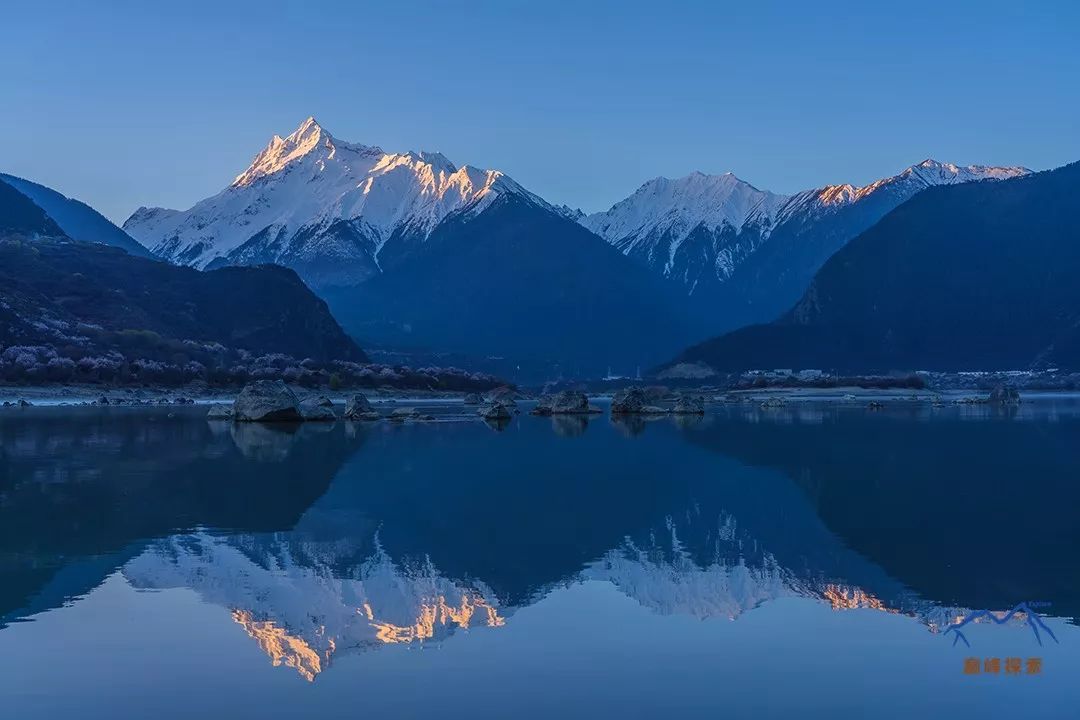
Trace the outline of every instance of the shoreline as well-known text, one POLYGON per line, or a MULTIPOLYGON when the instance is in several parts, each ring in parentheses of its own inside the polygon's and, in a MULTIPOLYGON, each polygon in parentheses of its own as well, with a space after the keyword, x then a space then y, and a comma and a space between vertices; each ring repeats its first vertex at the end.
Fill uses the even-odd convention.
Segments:
MULTIPOLYGON (((17 404, 21 400, 44 406, 80 406, 86 404, 96 404, 102 396, 119 406, 213 405, 233 402, 242 388, 210 388, 110 387, 78 385, 62 386, 0 386, 0 406, 5 402, 17 404)), ((392 404, 397 402, 452 403, 461 401, 467 393, 454 391, 400 390, 387 388, 339 390, 311 389, 298 386, 289 386, 300 399, 327 397, 337 404, 343 404, 352 396, 362 392, 372 404, 392 404)))
MULTIPOLYGON (((242 388, 217 388, 105 387, 89 385, 65 386, 0 386, 0 405, 6 402, 17 406, 21 400, 40 406, 70 406, 103 405, 97 401, 104 397, 117 406, 215 405, 233 402, 242 388)), ((940 390, 883 389, 852 387, 827 388, 762 388, 704 392, 685 390, 687 394, 702 395, 707 404, 724 404, 761 402, 776 398, 788 402, 854 403, 872 401, 906 403, 962 404, 984 402, 988 391, 978 388, 950 389, 940 390)), ((374 405, 415 404, 455 405, 461 403, 467 393, 459 391, 412 390, 387 388, 338 390, 312 389, 296 386, 289 386, 300 399, 328 398, 335 404, 344 404, 352 396, 361 393, 374 405)), ((1032 390, 1021 392, 1021 402, 1069 399, 1080 399, 1080 390, 1032 390)), ((604 401, 610 400, 612 392, 587 393, 589 398, 604 401)), ((672 389, 672 396, 681 391, 672 389)))

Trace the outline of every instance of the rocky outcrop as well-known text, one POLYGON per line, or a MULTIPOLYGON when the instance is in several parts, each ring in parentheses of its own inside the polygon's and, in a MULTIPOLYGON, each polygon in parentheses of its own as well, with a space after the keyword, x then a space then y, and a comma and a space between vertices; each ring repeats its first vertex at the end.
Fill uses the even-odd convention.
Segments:
POLYGON ((403 422, 407 420, 418 420, 426 418, 424 417, 417 408, 413 408, 398 408, 392 411, 388 418, 391 422, 403 422))
POLYGON ((281 381, 259 380, 244 387, 234 402, 233 413, 236 420, 242 422, 294 422, 303 420, 296 395, 281 381))
POLYGON ((705 411, 704 404, 704 398, 700 395, 694 395, 684 394, 678 398, 672 411, 676 415, 703 415, 705 411))
POLYGON ((304 421, 312 421, 331 422, 337 419, 337 417, 331 406, 324 405, 320 400, 312 400, 301 403, 300 408, 300 412, 304 421))
POLYGON ((370 421, 379 419, 379 414, 373 407, 368 400, 365 395, 357 393, 350 398, 346 404, 345 410, 343 416, 347 420, 370 421))
POLYGON ((764 409, 784 407, 786 404, 785 398, 773 396, 768 398, 761 403, 760 407, 764 409))
POLYGON ((552 413, 552 407, 556 396, 549 394, 544 394, 539 397, 536 404, 530 412, 530 414, 542 416, 550 416, 552 413))
POLYGON ((618 391, 613 397, 611 404, 611 414, 637 414, 641 413, 643 408, 647 406, 647 396, 640 388, 629 388, 618 391))
POLYGON ((999 405, 1015 405, 1020 403, 1020 396, 1018 391, 1014 386, 1008 385, 999 385, 992 390, 987 398, 987 403, 999 405))
POLYGON ((563 415, 598 413, 599 411, 589 405, 588 397, 582 391, 564 390, 556 395, 551 401, 550 410, 550 414, 563 415))

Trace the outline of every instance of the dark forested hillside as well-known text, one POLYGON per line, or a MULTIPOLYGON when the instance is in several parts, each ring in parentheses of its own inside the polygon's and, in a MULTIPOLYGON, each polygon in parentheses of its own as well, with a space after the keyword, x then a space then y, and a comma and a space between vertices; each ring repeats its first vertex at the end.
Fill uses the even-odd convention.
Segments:
POLYGON ((346 329, 362 341, 400 346, 422 344, 428 348, 520 359, 521 364, 549 359, 548 366, 574 376, 597 375, 612 366, 625 370, 656 363, 673 348, 693 337, 695 327, 685 311, 685 300, 670 283, 641 266, 580 225, 519 197, 506 195, 481 212, 445 220, 417 252, 392 270, 353 288, 326 293, 331 307, 346 329))
POLYGON ((777 322, 744 328, 685 350, 675 362, 701 362, 719 370, 783 367, 822 368, 853 370, 909 368, 950 370, 1080 366, 1080 213, 1077 205, 1080 177, 1080 163, 1012 180, 932 188, 907 201, 834 255, 819 271, 802 299, 777 322))
POLYGON ((116 248, 64 239, 10 235, 0 241, 0 367, 6 380, 46 381, 105 380, 177 381, 207 378, 214 368, 234 370, 239 359, 278 354, 321 362, 366 360, 363 353, 335 322, 324 302, 316 297, 291 270, 276 267, 228 268, 206 273, 130 255, 116 248))

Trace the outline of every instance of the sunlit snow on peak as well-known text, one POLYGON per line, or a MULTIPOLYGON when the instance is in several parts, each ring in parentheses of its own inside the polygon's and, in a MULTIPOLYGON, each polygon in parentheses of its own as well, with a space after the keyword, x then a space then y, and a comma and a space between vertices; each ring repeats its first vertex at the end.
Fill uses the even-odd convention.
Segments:
POLYGON ((442 154, 433 151, 389 153, 378 147, 341 141, 326 130, 311 116, 285 138, 275 136, 228 188, 182 212, 139 209, 125 224, 125 230, 166 258, 201 268, 228 255, 270 227, 275 238, 288 238, 306 229, 328 227, 345 220, 361 230, 377 255, 389 238, 403 229, 424 239, 447 215, 464 210, 479 210, 501 193, 516 194, 542 206, 547 204, 498 171, 465 166, 458 167, 442 154))

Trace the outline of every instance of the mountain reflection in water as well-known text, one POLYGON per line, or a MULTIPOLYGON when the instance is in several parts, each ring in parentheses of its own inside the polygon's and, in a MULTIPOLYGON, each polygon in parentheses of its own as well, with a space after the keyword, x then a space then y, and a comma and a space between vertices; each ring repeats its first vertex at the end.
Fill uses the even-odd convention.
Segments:
POLYGON ((807 405, 765 410, 749 405, 722 406, 703 418, 514 418, 493 431, 481 422, 394 426, 336 423, 285 428, 207 423, 201 410, 59 408, 0 416, 0 627, 78 600, 116 571, 136 589, 188 588, 209 604, 222 606, 272 661, 312 681, 343 653, 364 651, 390 644, 438 642, 461 630, 499 628, 554 588, 585 581, 607 582, 655 614, 732 619, 779 597, 813 597, 838 610, 863 608, 910 615, 937 633, 973 608, 1005 609, 1032 599, 1047 602, 1049 615, 1080 617, 1080 588, 1071 564, 1080 546, 1080 530, 1070 514, 1079 499, 1078 405, 1060 400, 1005 413, 979 408, 897 406, 875 414, 856 407, 807 405))

